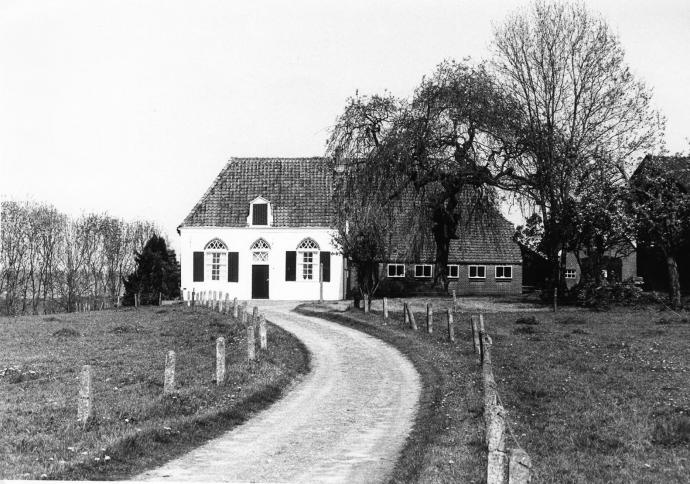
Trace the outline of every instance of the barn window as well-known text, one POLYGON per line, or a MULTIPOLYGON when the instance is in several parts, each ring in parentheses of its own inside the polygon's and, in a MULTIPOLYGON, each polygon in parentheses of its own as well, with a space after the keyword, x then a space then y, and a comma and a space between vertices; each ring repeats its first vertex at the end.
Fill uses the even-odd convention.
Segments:
POLYGON ((404 277, 405 275, 405 265, 403 264, 388 264, 387 267, 387 273, 388 277, 394 278, 395 277, 404 277))
POLYGON ((415 266, 415 278, 432 278, 433 266, 430 264, 419 264, 415 266))
POLYGON ((315 267, 315 260, 317 260, 319 250, 319 246, 312 238, 305 238, 297 247, 297 274, 298 280, 308 281, 317 279, 315 267))
POLYGON ((216 238, 208 242, 205 247, 205 251, 207 264, 206 271, 211 281, 220 281, 222 276, 227 272, 227 247, 225 243, 219 239, 216 238))
POLYGON ((480 265, 470 265, 469 268, 469 278, 472 279, 485 279, 486 277, 486 266, 480 265))
POLYGON ((495 278, 498 279, 511 279, 512 277, 512 266, 496 266, 495 269, 495 278))

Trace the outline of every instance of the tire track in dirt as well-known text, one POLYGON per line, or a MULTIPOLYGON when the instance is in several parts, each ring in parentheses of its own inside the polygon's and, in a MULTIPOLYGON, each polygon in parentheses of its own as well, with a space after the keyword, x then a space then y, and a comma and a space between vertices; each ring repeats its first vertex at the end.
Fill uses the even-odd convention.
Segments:
POLYGON ((420 392, 420 379, 411 362, 391 346, 361 332, 319 319, 289 312, 294 304, 272 305, 261 308, 269 320, 296 335, 312 353, 312 370, 281 400, 237 428, 181 457, 134 479, 141 480, 339 482, 377 482, 385 480, 392 470, 412 425, 420 392))

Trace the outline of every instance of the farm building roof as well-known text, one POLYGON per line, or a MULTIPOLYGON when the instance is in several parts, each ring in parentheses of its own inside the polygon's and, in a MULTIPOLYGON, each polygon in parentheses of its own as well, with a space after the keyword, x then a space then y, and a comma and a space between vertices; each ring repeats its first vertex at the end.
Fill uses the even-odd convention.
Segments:
POLYGON ((668 177, 674 179, 686 189, 690 190, 690 156, 653 156, 649 155, 644 158, 635 171, 634 178, 636 173, 647 168, 653 168, 658 170, 663 173, 668 177))
MULTIPOLYGON (((271 203, 274 227, 331 227, 334 219, 335 207, 332 199, 333 191, 333 174, 327 160, 323 158, 233 158, 227 164, 179 227, 246 227, 250 202, 261 196, 271 203)), ((521 253, 519 247, 513 240, 514 227, 497 210, 493 209, 480 213, 464 214, 463 221, 458 228, 458 238, 451 241, 449 260, 453 262, 494 262, 521 263, 521 253)), ((402 249, 409 246, 403 240, 410 235, 402 230, 392 240, 392 261, 434 261, 435 247, 432 237, 424 237, 414 250, 402 249)))

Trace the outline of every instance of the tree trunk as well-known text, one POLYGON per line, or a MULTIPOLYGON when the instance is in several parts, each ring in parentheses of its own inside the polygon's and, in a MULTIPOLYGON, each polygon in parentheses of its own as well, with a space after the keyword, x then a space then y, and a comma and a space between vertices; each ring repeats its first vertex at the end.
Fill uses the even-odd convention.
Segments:
POLYGON ((666 258, 668 268, 669 286, 669 295, 672 308, 676 309, 681 307, 681 294, 679 276, 677 264, 674 256, 668 254, 666 258))

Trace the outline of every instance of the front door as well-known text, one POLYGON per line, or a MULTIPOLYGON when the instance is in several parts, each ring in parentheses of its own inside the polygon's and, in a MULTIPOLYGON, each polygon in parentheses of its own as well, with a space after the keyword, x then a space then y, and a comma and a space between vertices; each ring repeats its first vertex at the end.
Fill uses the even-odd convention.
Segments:
POLYGON ((269 299, 269 265, 252 265, 252 299, 269 299))

